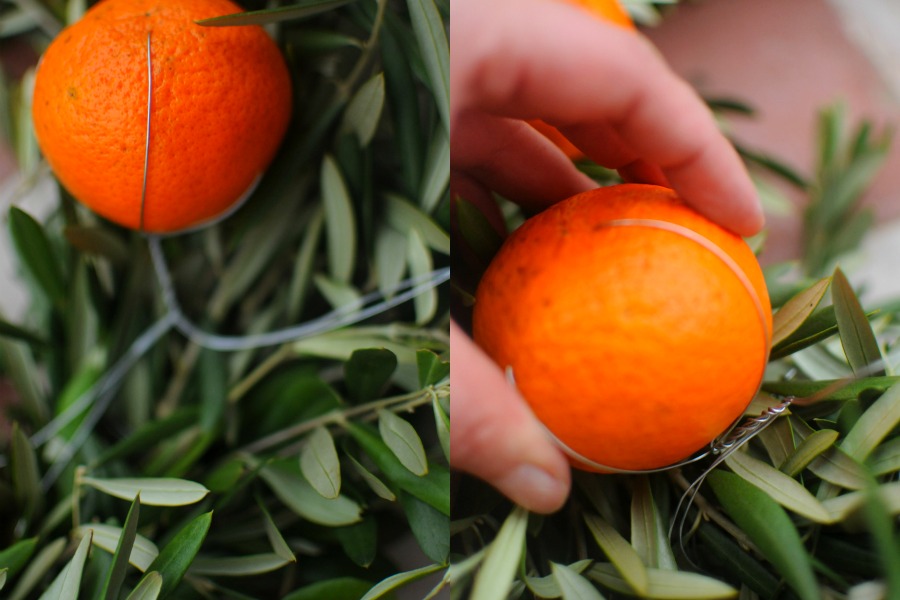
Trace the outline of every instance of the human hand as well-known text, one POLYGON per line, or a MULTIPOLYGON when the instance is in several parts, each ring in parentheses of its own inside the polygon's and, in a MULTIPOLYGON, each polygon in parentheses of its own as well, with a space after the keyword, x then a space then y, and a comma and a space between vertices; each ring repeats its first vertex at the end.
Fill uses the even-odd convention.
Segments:
MULTIPOLYGON (((644 37, 588 16, 583 10, 556 0, 454 0, 451 4, 451 191, 477 204, 496 225, 499 215, 489 201, 492 190, 534 211, 597 185, 581 173, 560 150, 525 122, 536 117, 556 126, 593 161, 618 170, 625 180, 660 184, 674 188, 686 202, 713 220, 743 236, 758 232, 764 221, 754 189, 735 150, 721 134, 708 109, 690 87, 675 75, 644 37)), ((454 325, 450 335, 454 356, 451 378, 454 389, 451 461, 455 467, 487 480, 515 501, 532 510, 548 513, 562 505, 568 492, 569 476, 565 460, 495 365, 454 325)))

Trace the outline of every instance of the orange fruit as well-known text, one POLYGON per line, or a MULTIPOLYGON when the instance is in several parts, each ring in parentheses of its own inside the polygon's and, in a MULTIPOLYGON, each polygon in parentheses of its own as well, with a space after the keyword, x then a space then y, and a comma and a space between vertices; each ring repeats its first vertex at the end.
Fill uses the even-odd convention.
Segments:
POLYGON ((473 338, 501 368, 511 368, 516 386, 547 429, 571 451, 573 465, 599 471, 601 466, 631 470, 655 469, 672 464, 702 449, 740 417, 759 388, 767 361, 772 328, 771 309, 763 276, 752 251, 740 237, 722 228, 688 207, 669 189, 651 185, 625 184, 591 190, 556 204, 528 220, 511 234, 487 269, 477 289, 473 317, 473 338))
POLYGON ((37 68, 33 102, 33 121, 40 148, 60 181, 74 197, 101 215, 124 226, 154 232, 176 231, 205 223, 224 213, 246 194, 276 154, 291 116, 291 79, 279 49, 263 29, 256 26, 206 27, 195 24, 198 20, 242 11, 229 0, 104 0, 88 11, 81 20, 62 31, 48 47, 37 68), (146 195, 142 214, 141 201, 148 113, 148 34, 151 48, 152 88, 146 195))
MULTIPOLYGON (((585 9, 591 14, 607 22, 615 24, 631 30, 635 29, 633 21, 617 0, 562 0, 585 9)), ((529 120, 531 125, 556 145, 572 160, 581 160, 585 155, 556 128, 539 119, 529 120)))

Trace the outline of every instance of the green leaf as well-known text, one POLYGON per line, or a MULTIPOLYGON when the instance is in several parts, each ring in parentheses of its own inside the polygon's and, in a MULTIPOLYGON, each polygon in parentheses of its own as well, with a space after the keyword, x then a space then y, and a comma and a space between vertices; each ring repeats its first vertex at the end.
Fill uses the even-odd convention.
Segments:
POLYGON ((383 440, 369 428, 357 423, 347 422, 346 429, 392 484, 424 501, 446 515, 450 516, 450 475, 448 470, 432 465, 427 475, 422 477, 415 475, 402 465, 395 455, 386 445, 383 440))
POLYGON ((389 224, 398 231, 405 232, 413 230, 417 231, 427 246, 433 250, 442 254, 449 255, 451 246, 449 235, 431 218, 405 199, 393 194, 386 194, 386 216, 389 224))
POLYGON ((196 557, 190 567, 190 574, 195 575, 217 577, 243 577, 268 573, 281 568, 295 561, 285 558, 274 553, 259 554, 235 557, 196 557))
POLYGON ((447 565, 450 547, 450 521, 448 517, 429 505, 407 493, 401 493, 400 500, 412 532, 424 554, 435 563, 447 565))
POLYGON ((66 239, 73 247, 83 253, 104 258, 117 265, 125 264, 129 258, 129 250, 126 244, 108 228, 99 226, 67 225, 63 232, 66 239))
POLYGON ((597 589, 585 578, 577 572, 568 566, 551 562, 552 573, 559 586, 562 600, 603 600, 603 597, 597 589))
POLYGON ((159 597, 166 597, 176 589, 196 556, 205 539, 212 520, 212 512, 207 512, 195 518, 178 531, 175 535, 163 548, 158 556, 149 566, 140 583, 143 583, 153 576, 153 572, 157 572, 162 578, 162 588, 159 597))
POLYGON ((344 381, 352 398, 358 402, 366 402, 378 398, 384 390, 397 368, 398 362, 397 355, 385 348, 367 348, 354 351, 344 366, 344 381))
POLYGON ((376 132, 381 116, 385 100, 385 84, 384 73, 378 73, 359 88, 349 102, 345 111, 341 130, 355 133, 361 148, 369 145, 376 132))
POLYGON ((730 454, 725 462, 731 469, 745 481, 767 494, 771 498, 783 506, 818 523, 829 523, 831 518, 828 512, 816 498, 799 482, 764 462, 754 458, 745 452, 738 451, 730 454))
POLYGON ((839 435, 838 431, 827 429, 816 431, 800 443, 794 452, 790 454, 784 462, 783 462, 778 469, 790 477, 795 477, 801 473, 811 462, 820 456, 829 449, 833 447, 839 435))
POLYGON ((30 215, 19 208, 14 206, 9 209, 9 223, 14 244, 17 250, 18 257, 48 298, 54 303, 59 303, 65 300, 67 292, 67 287, 62 269, 53 251, 44 228, 30 215))
POLYGON ((816 600, 821 598, 809 556, 793 523, 781 507, 764 492, 737 475, 716 469, 707 476, 715 494, 732 520, 743 530, 768 560, 772 563, 802 600, 816 600))
POLYGON ((7 580, 8 570, 7 568, 0 568, 0 590, 2 590, 5 586, 7 580))
POLYGON ((355 218, 349 192, 335 160, 332 156, 328 155, 323 160, 321 171, 321 190, 324 206, 328 251, 327 255, 330 275, 337 283, 349 283, 355 266, 357 230, 355 218))
MULTIPOLYGON (((562 591, 556 577, 552 574, 542 577, 530 576, 526 574, 522 579, 528 589, 538 598, 560 598, 562 595, 562 591)), ((567 566, 569 570, 577 574, 583 573, 594 562, 589 559, 584 559, 571 564, 567 566)), ((454 563, 450 568, 456 568, 458 563, 454 563)), ((451 586, 455 581, 451 580, 451 586)))
POLYGON ((37 459, 35 451, 27 437, 16 423, 13 428, 10 456, 10 467, 13 490, 17 502, 22 509, 24 514, 30 519, 41 511, 44 501, 44 494, 41 485, 37 459))
POLYGON ((22 600, 28 597, 30 593, 47 575, 66 548, 66 539, 58 537, 42 548, 34 558, 28 563, 12 592, 9 600, 22 600))
POLYGON ((647 477, 639 477, 635 481, 631 507, 631 525, 632 545, 646 566, 677 570, 677 565, 671 548, 668 541, 668 533, 660 517, 647 477))
MULTIPOLYGON (((125 524, 116 534, 117 541, 113 547, 113 563, 108 572, 104 582, 102 595, 105 600, 115 600, 119 598, 119 592, 126 576, 127 565, 133 561, 132 557, 135 553, 133 549, 136 543, 140 511, 140 499, 138 495, 133 501, 126 518, 125 524)), ((96 526, 91 533, 94 544, 97 544, 98 533, 96 526)), ((155 559, 159 551, 146 562, 146 567, 155 559)))
POLYGON ((372 587, 372 583, 355 577, 341 577, 317 582, 303 587, 285 596, 282 600, 359 600, 372 587))
POLYGON ((443 361, 437 354, 430 350, 424 349, 419 349, 416 354, 419 382, 420 387, 423 388, 436 384, 449 376, 450 370, 450 366, 448 361, 443 361))
MULTIPOLYGON (((79 526, 75 531, 76 535, 85 536, 91 533, 93 545, 114 554, 116 558, 120 556, 124 557, 123 564, 130 564, 142 572, 146 572, 149 566, 159 556, 159 550, 152 541, 136 533, 132 534, 126 528, 97 523, 79 526), (131 537, 130 548, 126 551, 129 539, 131 537), (123 536, 124 531, 127 535, 123 536)), ((126 522, 126 526, 133 526, 133 524, 126 522)))
POLYGON ((772 345, 776 346, 784 341, 792 334, 809 318, 820 302, 831 283, 831 277, 820 279, 808 288, 793 297, 780 309, 773 315, 773 324, 772 345))
POLYGON ((213 27, 240 26, 253 25, 266 25, 283 21, 307 18, 325 12, 331 11, 356 0, 307 0, 290 6, 254 11, 242 12, 196 21, 199 25, 213 27))
POLYGON ((396 495, 377 477, 373 474, 352 456, 348 455, 351 463, 359 474, 374 493, 381 498, 390 501, 396 501, 396 495))
POLYGON ((630 587, 639 594, 646 594, 649 584, 647 570, 639 554, 617 530, 600 516, 585 513, 584 518, 587 525, 597 543, 630 587))
POLYGON ((227 403, 228 391, 228 373, 224 353, 209 349, 200 350, 199 366, 200 386, 199 392, 201 408, 200 421, 201 428, 204 432, 211 433, 219 426, 227 403))
POLYGON ((342 495, 332 499, 324 498, 310 485, 293 461, 288 462, 282 461, 269 463, 259 471, 260 476, 270 487, 275 494, 284 504, 298 515, 314 523, 330 527, 348 525, 360 521, 361 508, 357 503, 342 495))
POLYGON ((449 138, 446 131, 443 127, 439 127, 435 131, 427 154, 423 179, 419 195, 419 205, 424 212, 431 214, 436 208, 448 187, 450 175, 450 147, 449 138))
POLYGON ((449 415, 445 410, 436 394, 432 399, 432 408, 434 413, 436 430, 441 447, 445 457, 449 462, 450 458, 450 419, 449 415))
POLYGON ((435 102, 438 107, 446 131, 450 132, 450 115, 449 111, 450 85, 449 73, 450 51, 442 19, 440 13, 432 0, 406 0, 415 34, 433 92, 435 102))
POLYGON ((274 553, 279 556, 291 562, 296 562, 296 557, 282 535, 262 500, 257 496, 257 504, 263 516, 263 521, 267 537, 274 553))
MULTIPOLYGON (((424 280, 433 270, 434 266, 431 253, 426 247, 420 234, 415 230, 411 230, 408 235, 407 258, 411 277, 417 280, 424 280)), ((420 292, 413 298, 416 317, 415 321, 417 325, 422 325, 430 321, 434 316, 437 310, 438 301, 437 296, 437 289, 431 288, 420 292)))
POLYGON ((383 440, 404 467, 416 475, 422 476, 428 473, 428 463, 423 444, 416 430, 409 422, 388 410, 380 409, 378 413, 379 432, 383 440))
POLYGON ((125 600, 156 600, 162 592, 163 578, 159 572, 153 571, 145 575, 140 582, 128 596, 125 600))
MULTIPOLYGON (((691 572, 656 569, 648 569, 648 588, 646 594, 639 597, 654 600, 712 600, 738 597, 738 591, 727 584, 714 578, 691 572)), ((593 566, 585 573, 588 577, 617 592, 629 595, 636 594, 619 574, 613 565, 600 563, 593 566)))
POLYGON ((375 262, 378 279, 378 288, 381 293, 389 297, 401 282, 407 266, 405 258, 407 243, 406 235, 388 226, 380 226, 375 241, 375 262))
POLYGON ((515 573, 525 549, 525 537, 528 521, 528 513, 525 509, 516 506, 506 519, 489 547, 481 567, 475 578, 470 600, 496 600, 502 598, 506 598, 512 585, 515 573))
POLYGON ((366 594, 358 600, 375 600, 383 597, 393 591, 403 587, 408 584, 447 568, 443 565, 430 565, 427 566, 396 574, 385 579, 370 588, 366 594))
MULTIPOLYGON (((827 499, 822 502, 831 515, 835 522, 844 521, 853 513, 864 507, 871 493, 868 489, 846 493, 827 499)), ((893 508, 894 513, 900 512, 900 483, 896 482, 881 484, 874 493, 877 493, 884 504, 893 508)))
POLYGON ((26 565, 37 547, 38 537, 32 537, 18 542, 0 551, 0 568, 5 569, 8 577, 13 577, 26 565))
POLYGON ((316 427, 309 435, 300 455, 300 464, 303 475, 316 491, 325 498, 334 499, 340 495, 341 481, 340 463, 333 439, 327 428, 323 427, 316 427))
POLYGON ((81 540, 73 557, 41 596, 41 600, 78 600, 82 576, 91 543, 91 536, 87 535, 81 540))
POLYGON ((739 581, 763 598, 774 598, 781 589, 782 585, 780 579, 776 576, 751 553, 718 527, 705 522, 698 527, 698 536, 704 545, 708 556, 715 558, 717 565, 717 573, 722 579, 739 581))
POLYGON ((195 503, 205 498, 209 491, 206 487, 198 483, 182 479, 170 478, 114 478, 104 479, 85 476, 80 481, 100 491, 115 497, 132 501, 140 494, 142 504, 149 506, 181 506, 195 503))
POLYGON ((894 385, 886 392, 865 411, 841 443, 840 448, 852 458, 861 461, 865 460, 881 442, 900 422, 900 385, 894 385))
MULTIPOLYGON (((832 293, 832 299, 835 309, 835 314, 843 348, 849 363, 855 373, 860 373, 871 365, 877 364, 882 358, 878 344, 869 322, 855 293, 846 277, 840 269, 836 269, 833 276, 832 293)), ((865 373, 873 376, 880 373, 865 373)))
POLYGON ((370 567, 378 555, 378 522, 372 515, 368 515, 359 522, 348 526, 336 528, 334 532, 345 554, 356 564, 364 568, 370 567))

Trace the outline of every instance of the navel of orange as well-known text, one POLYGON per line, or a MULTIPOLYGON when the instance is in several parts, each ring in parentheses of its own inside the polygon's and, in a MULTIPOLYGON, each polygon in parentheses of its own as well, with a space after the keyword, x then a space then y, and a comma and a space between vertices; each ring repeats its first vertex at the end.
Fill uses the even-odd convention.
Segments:
POLYGON ((596 470, 596 464, 633 471, 668 466, 701 449, 740 417, 758 389, 767 360, 771 328, 771 311, 763 276, 754 255, 741 238, 707 220, 683 203, 671 190, 651 185, 625 184, 585 192, 548 208, 512 233, 487 270, 477 290, 473 318, 473 337, 501 367, 511 369, 516 385, 537 416, 557 439, 589 463, 573 457, 573 465, 596 470))
POLYGON ((203 27, 195 21, 242 11, 229 0, 104 0, 88 11, 82 19, 66 29, 49 45, 37 69, 33 105, 33 119, 39 145, 55 174, 72 195, 101 215, 124 226, 155 232, 169 232, 197 226, 226 212, 245 194, 272 160, 286 130, 291 115, 291 80, 282 56, 274 41, 259 27, 203 27), (150 96, 149 153, 145 203, 141 204, 148 116, 148 42, 153 86, 150 96))

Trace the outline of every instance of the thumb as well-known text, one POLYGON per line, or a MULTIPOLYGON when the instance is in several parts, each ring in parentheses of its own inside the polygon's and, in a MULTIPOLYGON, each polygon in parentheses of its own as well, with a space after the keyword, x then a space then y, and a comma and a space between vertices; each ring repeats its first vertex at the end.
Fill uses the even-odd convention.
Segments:
POLYGON ((570 487, 570 468, 563 454, 557 449, 518 393, 508 384, 501 371, 490 359, 456 324, 452 322, 451 327, 451 387, 453 391, 451 418, 451 465, 485 480, 515 502, 532 511, 546 513, 556 511, 565 501, 570 487))

